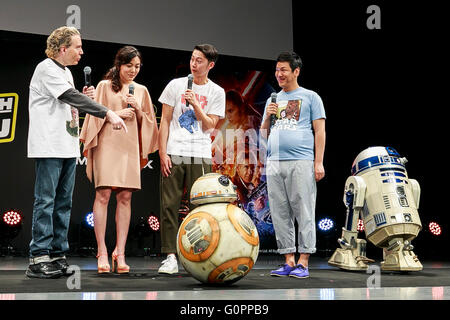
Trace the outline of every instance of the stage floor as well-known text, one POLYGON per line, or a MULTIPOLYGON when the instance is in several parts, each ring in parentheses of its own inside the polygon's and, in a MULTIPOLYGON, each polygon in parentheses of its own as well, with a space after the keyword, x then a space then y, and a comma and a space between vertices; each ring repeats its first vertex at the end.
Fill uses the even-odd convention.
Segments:
POLYGON ((214 286, 202 284, 192 277, 180 266, 180 272, 175 275, 160 275, 157 271, 164 257, 127 257, 127 263, 132 267, 129 275, 98 275, 96 271, 96 259, 92 257, 68 257, 69 264, 80 267, 80 275, 78 284, 74 278, 46 279, 31 279, 24 276, 29 260, 23 257, 0 257, 0 300, 234 300, 249 301, 272 300, 450 300, 450 262, 432 262, 422 261, 424 268, 421 272, 400 273, 380 271, 379 283, 373 280, 374 273, 342 271, 327 264, 327 258, 311 257, 310 264, 310 278, 304 279, 270 277, 270 270, 274 269, 284 261, 279 255, 260 255, 256 264, 246 277, 229 286, 214 286))

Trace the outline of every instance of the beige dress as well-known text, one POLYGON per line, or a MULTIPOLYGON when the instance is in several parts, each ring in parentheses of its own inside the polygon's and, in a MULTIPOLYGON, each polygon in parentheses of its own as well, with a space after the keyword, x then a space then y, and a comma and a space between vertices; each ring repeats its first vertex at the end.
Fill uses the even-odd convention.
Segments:
MULTIPOLYGON (((148 155, 158 150, 158 128, 151 99, 148 91, 145 86, 133 83, 135 87, 134 96, 141 107, 141 111, 136 110, 136 116, 131 119, 124 120, 129 133, 124 130, 114 130, 111 124, 104 119, 97 118, 87 114, 80 135, 80 139, 84 144, 83 154, 87 157, 86 173, 89 180, 95 184, 95 188, 102 187, 123 188, 140 190, 141 186, 140 171, 147 163, 148 155)), ((114 111, 118 111, 127 107, 125 100, 128 87, 122 88, 122 92, 113 92, 110 80, 102 80, 96 88, 96 101, 114 111)))

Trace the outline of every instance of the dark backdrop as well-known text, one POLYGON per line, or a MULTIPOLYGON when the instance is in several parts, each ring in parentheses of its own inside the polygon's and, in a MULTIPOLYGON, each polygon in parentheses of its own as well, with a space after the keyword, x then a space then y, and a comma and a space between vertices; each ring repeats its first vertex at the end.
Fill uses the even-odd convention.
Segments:
MULTIPOLYGON (((302 85, 317 91, 323 98, 327 114, 327 140, 325 158, 326 177, 319 185, 316 217, 329 215, 336 218, 339 233, 345 222, 345 209, 342 199, 345 180, 349 176, 353 161, 359 152, 370 146, 391 146, 410 161, 406 165, 409 177, 417 179, 421 187, 421 195, 419 211, 424 229, 413 242, 418 258, 449 259, 447 252, 449 216, 445 213, 446 185, 450 175, 446 169, 447 129, 446 109, 448 105, 446 94, 449 50, 444 47, 445 22, 443 8, 433 2, 421 3, 401 1, 361 1, 355 2, 293 1, 294 49, 303 58, 304 66, 300 79, 302 85), (377 4, 381 10, 381 30, 369 30, 366 26, 367 6, 377 4), (427 229, 429 221, 437 221, 444 230, 440 238, 432 237, 427 229)), ((381 252, 368 244, 369 255, 380 258, 381 252)), ((318 245, 329 242, 323 237, 319 237, 318 245)), ((333 238, 331 248, 337 245, 333 238)))

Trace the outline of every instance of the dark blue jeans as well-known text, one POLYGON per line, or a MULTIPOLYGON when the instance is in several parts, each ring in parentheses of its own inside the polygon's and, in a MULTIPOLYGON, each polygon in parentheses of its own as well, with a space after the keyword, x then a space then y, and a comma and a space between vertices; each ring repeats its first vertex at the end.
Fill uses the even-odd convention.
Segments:
POLYGON ((35 164, 36 175, 34 195, 35 198, 33 210, 32 229, 32 239, 30 243, 30 257, 37 257, 45 255, 56 256, 61 256, 69 250, 68 237, 68 230, 70 222, 70 217, 72 205, 72 196, 75 182, 76 158, 37 158, 35 164))

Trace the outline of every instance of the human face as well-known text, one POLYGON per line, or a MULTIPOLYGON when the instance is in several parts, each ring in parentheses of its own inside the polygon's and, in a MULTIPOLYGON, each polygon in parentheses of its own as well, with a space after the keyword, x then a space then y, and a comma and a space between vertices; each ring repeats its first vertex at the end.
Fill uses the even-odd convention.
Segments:
POLYGON ((300 70, 299 68, 296 68, 293 72, 290 66, 289 62, 277 62, 276 66, 275 75, 276 78, 280 87, 285 91, 289 91, 297 87, 298 85, 297 80, 300 70))
POLYGON ((81 37, 79 35, 75 35, 71 37, 71 45, 68 47, 64 47, 64 45, 61 49, 62 57, 62 61, 65 66, 76 65, 77 65, 81 58, 82 53, 83 54, 81 37))
POLYGON ((140 70, 141 65, 141 61, 139 57, 135 56, 129 63, 121 65, 120 68, 120 74, 119 72, 121 82, 124 83, 131 83, 135 78, 139 72, 140 70))
POLYGON ((227 102, 226 107, 226 116, 229 122, 234 125, 239 123, 239 112, 238 108, 235 104, 231 102, 227 102))
POLYGON ((249 160, 245 160, 245 163, 237 165, 237 172, 239 176, 244 182, 245 183, 250 183, 252 180, 255 164, 249 164, 249 160))
POLYGON ((200 51, 198 50, 194 50, 191 57, 190 64, 190 68, 191 72, 194 77, 194 82, 196 79, 201 80, 199 81, 203 80, 207 77, 209 70, 213 68, 214 64, 214 62, 209 62, 205 55, 200 51))

